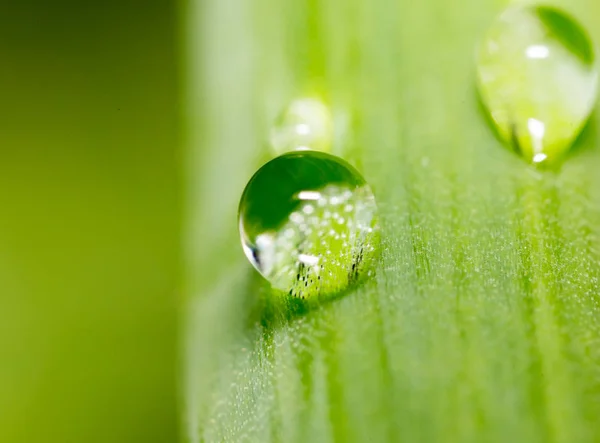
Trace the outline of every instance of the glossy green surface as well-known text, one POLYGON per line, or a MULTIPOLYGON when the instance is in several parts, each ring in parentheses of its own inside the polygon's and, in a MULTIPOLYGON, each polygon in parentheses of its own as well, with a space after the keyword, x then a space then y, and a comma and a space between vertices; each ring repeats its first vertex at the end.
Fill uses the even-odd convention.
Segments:
MULTIPOLYGON (((189 97, 204 97, 190 102, 187 285, 189 299, 185 347, 185 435, 189 442, 249 441, 268 442, 593 443, 600 439, 600 239, 600 153, 596 114, 573 150, 568 151, 555 172, 534 168, 496 138, 478 104, 474 50, 507 2, 474 0, 388 1, 337 0, 319 1, 224 0, 198 3, 188 22, 191 42, 208 35, 201 58, 190 43, 189 97), (348 160, 359 169, 376 194, 380 216, 382 252, 376 278, 315 309, 278 301, 240 251, 237 218, 238 201, 247 182, 264 161, 270 121, 293 98, 316 90, 325 93, 348 160)), ((555 3, 577 16, 594 41, 600 41, 600 4, 595 0, 566 0, 555 3)))

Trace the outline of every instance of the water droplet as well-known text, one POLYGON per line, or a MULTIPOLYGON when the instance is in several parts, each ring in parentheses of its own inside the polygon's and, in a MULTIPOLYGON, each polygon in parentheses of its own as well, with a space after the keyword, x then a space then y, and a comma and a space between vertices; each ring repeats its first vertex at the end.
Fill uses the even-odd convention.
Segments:
POLYGON ((277 154, 298 150, 309 150, 330 151, 333 137, 332 116, 328 107, 318 99, 312 98, 303 98, 295 100, 284 110, 275 123, 272 129, 270 139, 273 148, 277 154))
POLYGON ((303 209, 302 209, 305 214, 312 214, 314 211, 314 207, 311 205, 304 205, 303 209))
POLYGON ((248 183, 240 201, 239 214, 239 226, 243 249, 251 264, 276 288, 296 296, 302 291, 303 296, 308 297, 320 294, 330 294, 342 290, 349 284, 347 276, 353 265, 358 275, 365 275, 373 267, 379 242, 377 207, 371 190, 361 175, 351 166, 344 161, 332 155, 315 151, 297 151, 285 154, 272 160, 259 169, 248 183), (345 214, 346 218, 325 216, 339 211, 330 202, 343 200, 353 207, 352 212, 345 214), (323 205, 315 205, 315 200, 328 202, 323 205), (361 250, 368 251, 359 259, 361 250), (336 259, 327 261, 326 255, 336 259))
POLYGON ((489 29, 478 51, 477 58, 478 84, 481 96, 501 137, 511 144, 529 161, 536 164, 550 162, 566 151, 583 128, 594 106, 597 97, 598 67, 595 59, 593 46, 585 30, 572 18, 563 12, 552 7, 536 5, 521 5, 511 7, 504 11, 489 29))

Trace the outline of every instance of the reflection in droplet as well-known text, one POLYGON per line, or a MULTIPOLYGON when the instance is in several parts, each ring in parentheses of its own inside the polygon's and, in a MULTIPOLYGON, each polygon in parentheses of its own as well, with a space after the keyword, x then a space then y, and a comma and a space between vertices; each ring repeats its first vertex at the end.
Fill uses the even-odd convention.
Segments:
POLYGON ((535 5, 520 5, 508 8, 492 25, 484 38, 477 55, 477 72, 480 95, 502 137, 508 142, 514 143, 517 150, 529 161, 538 164, 552 161, 569 148, 585 124, 594 106, 597 95, 598 71, 592 43, 584 29, 564 12, 551 7, 535 5))
POLYGON ((298 199, 303 200, 318 200, 321 198, 321 194, 319 192, 313 191, 302 191, 298 193, 298 199))
POLYGON ((321 294, 325 295, 339 292, 367 274, 373 267, 379 244, 377 209, 372 192, 362 176, 351 166, 335 156, 315 151, 287 153, 272 160, 259 169, 247 185, 240 202, 239 213, 239 226, 243 249, 247 257, 257 270, 276 288, 297 297, 306 298, 321 294))
POLYGON ((544 45, 532 45, 528 47, 527 48, 525 52, 527 57, 533 59, 544 59, 548 57, 550 53, 550 51, 548 47, 544 45))
POLYGON ((293 101, 281 114, 272 127, 270 138, 271 146, 277 154, 298 150, 311 150, 330 151, 333 137, 332 116, 328 107, 321 101, 315 98, 302 98, 293 101))

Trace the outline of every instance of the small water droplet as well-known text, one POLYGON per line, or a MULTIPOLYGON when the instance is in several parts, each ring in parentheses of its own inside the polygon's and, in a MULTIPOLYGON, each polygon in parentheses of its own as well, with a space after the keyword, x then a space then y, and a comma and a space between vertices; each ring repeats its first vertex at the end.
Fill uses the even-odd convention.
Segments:
POLYGON ((297 150, 302 151, 309 150, 330 151, 333 137, 332 116, 328 107, 321 100, 314 98, 301 98, 295 100, 283 111, 275 122, 271 131, 270 138, 271 146, 277 154, 297 150))
POLYGON ((598 67, 595 59, 593 46, 585 30, 569 15, 552 7, 536 5, 518 5, 506 9, 492 25, 485 36, 477 55, 477 72, 480 95, 496 126, 500 136, 515 147, 528 161, 537 164, 550 162, 557 158, 569 148, 586 123, 596 101, 598 85, 598 67))
POLYGON ((302 210, 303 210, 304 213, 308 215, 308 214, 312 214, 314 211, 314 207, 311 205, 305 205, 302 210))
POLYGON ((239 213, 239 225, 243 249, 251 263, 274 287, 288 293, 310 297, 320 293, 329 294, 342 290, 349 284, 346 271, 352 265, 361 270, 370 268, 374 265, 377 247, 361 254, 371 244, 379 245, 379 235, 377 209, 372 192, 362 176, 351 166, 337 157, 316 151, 300 152, 295 151, 276 158, 260 168, 247 185, 240 202, 239 213), (342 218, 331 202, 343 200, 353 207, 353 211, 345 213, 346 217, 342 218), (322 199, 328 202, 323 206, 313 204, 322 199), (358 219, 361 223, 349 223, 358 219), (310 218, 302 215, 311 213, 310 218))

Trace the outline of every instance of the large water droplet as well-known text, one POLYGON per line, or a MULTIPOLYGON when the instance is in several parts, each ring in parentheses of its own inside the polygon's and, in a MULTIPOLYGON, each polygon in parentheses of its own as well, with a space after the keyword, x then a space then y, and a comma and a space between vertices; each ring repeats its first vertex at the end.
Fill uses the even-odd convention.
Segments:
POLYGON ((250 262, 274 287, 297 297, 306 298, 319 294, 331 294, 342 290, 372 270, 379 244, 379 233, 376 202, 370 188, 362 177, 352 166, 332 155, 314 151, 302 151, 285 154, 272 160, 259 169, 248 183, 240 201, 239 212, 239 227, 243 248, 250 262))
POLYGON ((276 153, 280 154, 295 150, 309 150, 330 151, 333 137, 332 118, 329 108, 320 100, 313 98, 302 98, 293 101, 281 114, 276 121, 271 131, 270 140, 272 146, 276 153))
POLYGON ((559 10, 551 7, 535 5, 512 6, 501 14, 488 31, 478 51, 477 60, 478 83, 482 99, 498 129, 499 134, 508 142, 513 143, 526 159, 534 163, 548 162, 554 160, 568 148, 583 128, 595 104, 597 93, 598 72, 592 43, 584 29, 572 18, 559 10))

